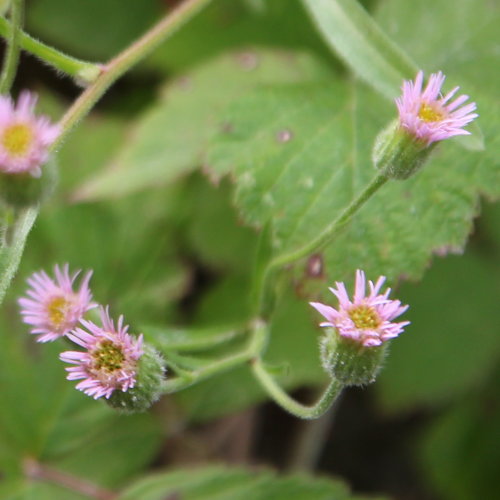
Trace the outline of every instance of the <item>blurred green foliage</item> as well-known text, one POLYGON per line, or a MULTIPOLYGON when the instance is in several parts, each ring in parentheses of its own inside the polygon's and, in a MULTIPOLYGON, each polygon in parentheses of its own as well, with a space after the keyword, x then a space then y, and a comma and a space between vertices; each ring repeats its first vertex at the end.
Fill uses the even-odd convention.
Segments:
MULTIPOLYGON (((29 457, 113 489, 135 481, 121 498, 163 498, 172 491, 181 491, 188 498, 310 498, 354 498, 341 483, 303 478, 277 478, 270 472, 227 471, 221 468, 171 472, 147 479, 142 477, 160 453, 162 442, 179 428, 244 409, 266 398, 245 367, 212 379, 166 399, 180 414, 171 417, 160 404, 152 414, 123 417, 74 390, 57 358, 62 346, 34 346, 18 317, 15 299, 25 290, 24 279, 34 271, 68 261, 72 268, 94 269, 92 288, 97 301, 110 305, 113 315, 124 313, 133 329, 150 327, 159 332, 180 328, 214 334, 218 328, 244 321, 250 317, 249 294, 261 227, 271 227, 273 252, 280 253, 299 247, 320 231, 371 177, 370 148, 377 131, 395 115, 394 105, 356 78, 371 62, 332 55, 299 0, 217 0, 124 80, 123 86, 76 129, 59 153, 60 184, 54 197, 45 205, 30 237, 18 277, 3 308, 0 341, 0 468, 7 479, 0 487, 1 499, 85 498, 53 485, 22 479, 22 461, 29 457), (130 103, 147 103, 131 115, 130 103)), ((425 411, 429 416, 413 454, 430 488, 447 500, 495 497, 500 419, 497 376, 500 353, 499 287, 500 209, 487 203, 479 220, 481 194, 494 201, 500 194, 500 169, 498 163, 498 54, 493 43, 499 19, 499 6, 492 0, 424 0, 419 2, 381 1, 364 3, 384 32, 426 72, 444 70, 449 88, 457 82, 478 103, 481 132, 470 151, 453 141, 443 144, 427 168, 410 181, 386 186, 383 196, 374 198, 324 254, 324 274, 311 279, 303 262, 289 274, 274 318, 266 361, 282 368, 280 378, 285 387, 319 386, 327 381, 317 361, 317 317, 307 304, 307 298, 323 295, 333 280, 350 279, 355 268, 388 275, 403 302, 410 304, 408 332, 393 343, 387 363, 375 387, 376 403, 381 414, 402 415, 425 411), (463 256, 464 245, 474 226, 472 241, 463 256)), ((156 0, 31 0, 27 10, 27 31, 73 55, 102 61, 112 57, 167 11, 169 3, 156 0)), ((58 118, 69 103, 56 89, 40 88, 43 110, 58 118)), ((208 354, 215 356, 241 340, 228 338, 208 354)))

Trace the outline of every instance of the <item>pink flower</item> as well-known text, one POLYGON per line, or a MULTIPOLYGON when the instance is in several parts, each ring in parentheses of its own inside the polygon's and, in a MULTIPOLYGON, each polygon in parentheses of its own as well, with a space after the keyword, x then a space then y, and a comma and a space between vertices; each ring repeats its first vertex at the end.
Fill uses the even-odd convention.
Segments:
POLYGON ((336 282, 337 289, 330 287, 330 291, 340 300, 338 309, 319 303, 309 303, 328 320, 319 325, 325 327, 334 327, 342 337, 348 338, 366 347, 378 346, 388 340, 398 336, 410 321, 395 323, 391 321, 409 309, 407 305, 402 306, 399 300, 392 300, 388 298, 391 291, 389 287, 383 294, 378 294, 386 278, 382 276, 374 283, 369 281, 369 294, 366 296, 366 281, 364 271, 357 270, 356 275, 355 291, 353 301, 350 300, 345 287, 343 283, 336 282))
POLYGON ((24 90, 20 95, 16 106, 10 97, 0 95, 0 172, 12 174, 29 173, 35 177, 41 176, 41 165, 46 162, 49 156, 48 148, 54 142, 61 129, 56 125, 52 125, 46 116, 35 117, 34 113, 37 97, 29 92, 24 90))
POLYGON ((460 87, 456 87, 443 97, 440 92, 445 77, 440 71, 436 74, 431 74, 426 88, 422 92, 423 72, 419 71, 414 82, 405 80, 402 87, 402 96, 396 99, 396 104, 399 111, 400 126, 410 134, 429 145, 434 142, 443 140, 456 135, 467 135, 471 133, 462 129, 479 115, 473 112, 476 108, 476 104, 472 103, 462 106, 469 96, 463 95, 448 103, 460 87))
POLYGON ((118 318, 117 329, 109 316, 108 308, 101 307, 100 312, 102 327, 97 325, 90 321, 81 320, 81 324, 87 329, 77 328, 68 334, 68 338, 85 349, 87 351, 71 351, 63 352, 60 356, 60 360, 76 365, 65 369, 69 372, 67 380, 82 380, 75 388, 96 399, 103 397, 109 399, 115 389, 125 392, 135 386, 137 371, 137 363, 143 352, 142 347, 143 339, 142 335, 136 338, 128 334, 128 326, 123 325, 123 315, 118 318))
POLYGON ((73 291, 74 282, 80 271, 76 272, 70 277, 67 263, 61 270, 57 264, 54 268, 56 280, 54 281, 43 271, 33 274, 27 281, 30 287, 27 292, 28 297, 19 298, 18 302, 21 307, 21 312, 24 322, 32 326, 31 333, 39 336, 37 342, 46 342, 55 340, 74 328, 86 311, 96 306, 91 300, 92 296, 88 285, 92 272, 87 272, 81 281, 79 291, 73 291))

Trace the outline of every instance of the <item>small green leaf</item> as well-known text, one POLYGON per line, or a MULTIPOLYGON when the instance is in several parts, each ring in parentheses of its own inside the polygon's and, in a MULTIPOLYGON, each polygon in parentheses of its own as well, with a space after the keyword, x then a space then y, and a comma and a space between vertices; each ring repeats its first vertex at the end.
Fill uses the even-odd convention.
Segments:
MULTIPOLYGON (((250 498, 254 500, 286 500, 291 498, 298 500, 349 500, 354 498, 343 483, 325 478, 315 478, 301 475, 278 477, 274 472, 265 470, 257 471, 216 466, 185 470, 179 470, 145 478, 132 485, 120 496, 120 500, 163 500, 171 495, 179 495, 185 500, 206 500, 210 499, 225 500, 244 500, 250 498)), ((360 496, 355 496, 357 500, 362 500, 360 496)))
POLYGON ((320 32, 333 50, 338 53, 345 62, 350 67, 367 82, 388 98, 393 98, 397 96, 403 80, 413 78, 418 71, 418 67, 402 49, 390 39, 356 0, 303 0, 304 4, 309 11, 320 32))

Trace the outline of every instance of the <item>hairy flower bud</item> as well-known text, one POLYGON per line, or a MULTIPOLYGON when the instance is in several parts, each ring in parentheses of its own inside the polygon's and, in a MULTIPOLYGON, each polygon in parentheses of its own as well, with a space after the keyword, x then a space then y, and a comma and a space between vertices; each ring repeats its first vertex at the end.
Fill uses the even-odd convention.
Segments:
POLYGON ((386 352, 386 345, 380 346, 366 347, 358 342, 348 338, 342 337, 334 328, 327 328, 324 334, 320 341, 320 352, 322 365, 324 369, 330 376, 335 378, 344 385, 349 386, 357 386, 370 384, 375 381, 377 375, 381 368, 386 352))
POLYGON ((426 161, 437 142, 458 135, 469 135, 470 133, 463 128, 477 117, 475 103, 464 104, 469 96, 463 95, 449 102, 460 87, 456 87, 443 97, 440 93, 445 77, 441 72, 431 74, 427 86, 423 90, 423 72, 419 71, 414 82, 405 80, 402 87, 402 96, 395 100, 400 117, 379 134, 375 142, 372 157, 374 165, 389 178, 398 179, 406 179, 416 172, 426 161))
POLYGON ((339 299, 339 305, 337 309, 321 303, 310 303, 327 321, 319 325, 328 328, 320 343, 322 365, 327 372, 345 385, 364 385, 373 382, 382 364, 386 348, 384 344, 389 340, 398 336, 410 322, 406 321, 397 323, 392 321, 407 310, 408 306, 402 305, 400 301, 389 299, 390 289, 380 293, 386 277, 380 276, 376 283, 368 280, 369 294, 366 293, 366 279, 363 271, 357 270, 353 301, 349 298, 344 284, 337 282, 336 287, 329 290, 339 299))
POLYGON ((143 353, 138 361, 136 375, 136 381, 134 387, 125 392, 119 391, 114 391, 110 398, 105 401, 114 408, 127 413, 141 412, 145 411, 161 397, 161 388, 166 368, 164 360, 157 350, 148 344, 143 344, 143 353))

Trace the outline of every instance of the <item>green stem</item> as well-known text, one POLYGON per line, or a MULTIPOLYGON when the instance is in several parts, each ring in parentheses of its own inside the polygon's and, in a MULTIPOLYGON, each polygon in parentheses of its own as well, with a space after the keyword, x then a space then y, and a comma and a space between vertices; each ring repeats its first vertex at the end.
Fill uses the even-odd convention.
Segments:
POLYGON ((291 471, 314 471, 322 453, 332 426, 338 404, 340 398, 337 398, 334 404, 328 409, 326 413, 316 420, 304 421, 296 433, 294 441, 288 457, 287 469, 291 471))
POLYGON ((261 355, 266 346, 268 337, 268 326, 260 320, 256 320, 253 325, 250 339, 246 348, 239 352, 223 358, 191 372, 183 372, 180 376, 164 381, 162 391, 165 393, 171 393, 179 391, 204 380, 215 375, 225 372, 243 364, 247 363, 261 355))
POLYGON ((325 413, 330 408, 341 391, 343 387, 341 383, 334 379, 330 383, 321 397, 314 405, 310 406, 304 405, 296 401, 292 398, 280 387, 272 376, 267 371, 260 360, 254 360, 252 364, 253 373, 261 385, 277 404, 290 413, 302 419, 314 419, 319 417, 325 413))
POLYGON ((175 10, 160 21, 133 44, 113 59, 107 64, 102 67, 102 71, 93 84, 88 87, 73 104, 62 118, 60 123, 62 131, 52 148, 56 149, 63 141, 76 124, 86 115, 114 82, 135 65, 148 55, 157 47, 190 19, 203 7, 212 0, 186 0, 175 10))
POLYGON ((351 218, 371 197, 376 191, 389 180, 383 173, 378 173, 368 185, 334 221, 328 226, 314 239, 299 249, 286 255, 280 256, 275 259, 271 262, 270 266, 276 268, 292 263, 315 252, 319 251, 327 245, 336 235, 338 230, 348 222, 351 218))
MULTIPOLYGON (((101 66, 66 55, 58 50, 39 41, 19 29, 18 31, 19 36, 18 43, 21 48, 31 53, 45 62, 52 66, 57 70, 69 75, 86 83, 90 83, 95 80, 101 71, 101 66)), ((6 39, 11 32, 12 24, 4 18, 0 16, 0 35, 6 39)))
POLYGON ((264 318, 268 317, 272 302, 272 297, 269 288, 269 284, 272 280, 272 276, 282 267, 321 250, 332 241, 340 229, 348 223, 352 217, 371 197, 374 193, 389 180, 383 173, 378 173, 368 185, 351 203, 343 212, 314 239, 302 247, 288 254, 279 256, 272 260, 256 280, 256 289, 260 290, 258 297, 256 312, 264 318))
POLYGON ((7 47, 2 70, 0 77, 0 94, 7 94, 9 93, 16 74, 19 58, 20 51, 19 42, 20 34, 22 26, 24 13, 24 0, 12 0, 10 11, 11 22, 10 29, 8 33, 7 43, 7 47))
POLYGON ((0 303, 2 302, 12 279, 16 272, 20 262, 26 241, 28 235, 34 223, 38 213, 38 207, 30 207, 21 210, 17 215, 12 230, 12 234, 10 243, 2 249, 0 263, 0 303))

